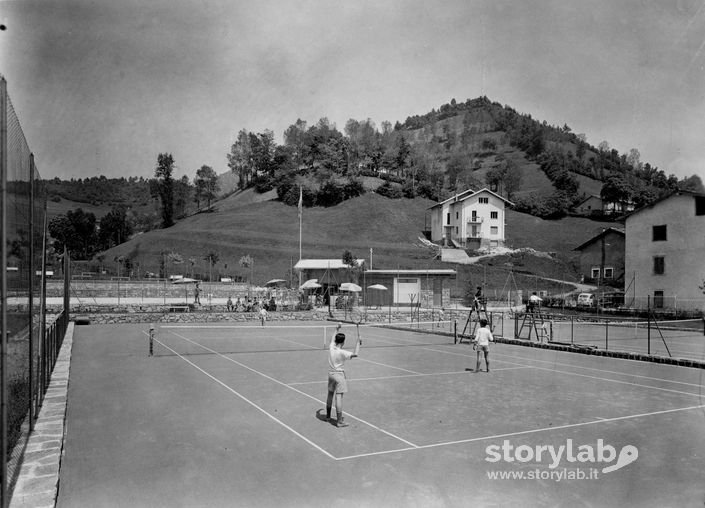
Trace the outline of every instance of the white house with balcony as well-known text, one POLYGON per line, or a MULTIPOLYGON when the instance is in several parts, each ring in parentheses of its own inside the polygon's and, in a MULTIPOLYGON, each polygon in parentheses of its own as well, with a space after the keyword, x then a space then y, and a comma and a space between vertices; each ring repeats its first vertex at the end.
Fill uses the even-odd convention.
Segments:
POLYGON ((705 283, 705 194, 686 191, 679 191, 635 211, 625 219, 625 303, 632 306, 669 309, 700 310, 705 309, 705 296, 701 288, 705 283))
POLYGON ((484 187, 480 191, 469 190, 459 193, 429 208, 431 216, 431 240, 442 245, 475 250, 482 248, 489 248, 503 246, 505 239, 505 215, 506 205, 513 205, 510 201, 484 187))

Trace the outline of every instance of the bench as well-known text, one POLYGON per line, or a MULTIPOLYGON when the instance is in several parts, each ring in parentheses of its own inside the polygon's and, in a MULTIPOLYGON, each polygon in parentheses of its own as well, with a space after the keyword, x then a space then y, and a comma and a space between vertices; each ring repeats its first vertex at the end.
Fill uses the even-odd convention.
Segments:
POLYGON ((169 307, 169 312, 190 312, 190 307, 187 305, 173 305, 169 307))

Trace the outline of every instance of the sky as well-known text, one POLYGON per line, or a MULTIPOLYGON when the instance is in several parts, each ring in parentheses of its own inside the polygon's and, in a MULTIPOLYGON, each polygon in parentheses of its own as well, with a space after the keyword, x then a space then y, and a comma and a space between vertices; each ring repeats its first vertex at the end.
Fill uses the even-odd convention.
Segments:
POLYGON ((153 176, 158 153, 171 152, 176 163, 175 177, 193 176, 205 164, 222 173, 228 170, 226 155, 241 128, 255 133, 270 129, 281 144, 284 130, 300 118, 312 125, 325 116, 343 131, 347 119, 402 122, 409 116, 426 113, 446 103, 483 96, 553 125, 568 125, 595 146, 605 140, 622 154, 636 147, 643 161, 679 178, 705 174, 705 0, 423 0, 247 0, 0 0, 0 70, 42 178, 63 178, 153 176))

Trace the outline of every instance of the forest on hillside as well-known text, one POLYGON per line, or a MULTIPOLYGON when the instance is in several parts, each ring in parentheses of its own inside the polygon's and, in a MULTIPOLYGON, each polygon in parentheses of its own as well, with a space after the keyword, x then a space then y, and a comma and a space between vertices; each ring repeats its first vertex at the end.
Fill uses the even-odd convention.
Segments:
POLYGON ((510 150, 520 151, 529 163, 538 165, 552 184, 552 189, 542 195, 531 195, 515 200, 516 210, 547 218, 557 218, 566 215, 571 207, 584 198, 576 175, 582 175, 602 183, 607 199, 641 206, 680 188, 703 191, 702 181, 696 176, 681 180, 641 161, 639 151, 633 148, 628 154, 620 154, 605 141, 595 147, 589 144, 583 134, 576 134, 566 125, 559 127, 535 120, 530 116, 481 97, 461 103, 454 100, 422 116, 408 117, 404 123, 382 122, 380 130, 370 119, 361 121, 349 119, 342 133, 324 117, 312 126, 299 119, 284 132, 284 144, 276 145, 272 131, 257 133, 241 130, 228 155, 229 168, 237 175, 240 188, 254 186, 262 192, 276 187, 280 200, 294 206, 301 198, 303 206, 331 206, 365 191, 358 177, 375 175, 386 182, 375 191, 388 197, 423 197, 437 201, 469 188, 488 187, 510 199, 522 188, 522 167, 504 154, 510 150), (490 168, 482 173, 476 171, 481 167, 490 168))
MULTIPOLYGON (((342 132, 325 117, 312 126, 299 119, 283 132, 283 144, 277 144, 271 130, 256 133, 241 129, 225 157, 240 190, 253 187, 258 193, 276 190, 279 201, 292 206, 329 207, 372 190, 363 184, 363 177, 375 177, 382 184, 374 186, 374 192, 391 199, 423 197, 437 202, 465 189, 487 187, 512 201, 515 210, 551 220, 564 216, 587 195, 580 187, 578 175, 599 183, 603 199, 639 207, 681 188, 705 193, 701 179, 696 175, 681 180, 641 160, 636 148, 623 155, 603 141, 596 147, 587 142, 585 135, 573 133, 570 127, 550 125, 483 97, 460 102, 452 101, 423 115, 409 117, 402 123, 382 122, 379 129, 371 119, 347 121, 342 132), (528 167, 538 167, 550 184, 540 192, 521 193, 530 182, 525 181, 528 167)), ((187 177, 173 179, 174 159, 170 153, 160 153, 153 176, 109 179, 103 176, 67 181, 56 179, 45 181, 51 200, 69 199, 78 202, 109 205, 110 212, 100 219, 81 210, 53 219, 49 227, 57 248, 76 243, 74 254, 84 258, 116 245, 134 233, 172 225, 175 221, 197 211, 208 211, 221 194, 221 180, 212 168, 204 165, 196 171, 192 181, 187 177)))

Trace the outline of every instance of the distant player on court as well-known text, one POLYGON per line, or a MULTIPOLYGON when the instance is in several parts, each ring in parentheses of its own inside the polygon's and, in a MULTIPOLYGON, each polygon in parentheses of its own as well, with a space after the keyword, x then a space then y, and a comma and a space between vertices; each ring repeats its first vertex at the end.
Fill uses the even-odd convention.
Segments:
POLYGON ((260 321, 261 319, 261 325, 264 326, 268 316, 268 311, 262 306, 259 311, 260 321))
MULTIPOLYGON (((342 348, 346 337, 343 333, 337 332, 329 347, 329 361, 328 390, 326 408, 326 419, 330 422, 333 403, 335 398, 336 419, 337 427, 344 427, 348 426, 343 417, 343 395, 348 391, 344 367, 345 360, 358 357, 362 339, 358 339, 353 353, 342 348)), ((336 329, 340 330, 340 323, 336 329)))
POLYGON ((532 313, 535 312, 539 311, 542 300, 537 294, 536 292, 533 292, 528 301, 527 310, 532 313))
POLYGON ((486 311, 484 299, 482 292, 482 287, 477 285, 477 290, 474 296, 473 307, 475 311, 479 312, 481 308, 486 311))
POLYGON ((480 372, 481 355, 483 352, 486 365, 486 371, 490 372, 489 361, 489 343, 494 341, 492 333, 488 327, 487 328, 488 322, 485 318, 480 319, 480 326, 477 330, 474 338, 474 342, 477 353, 476 372, 480 372))

